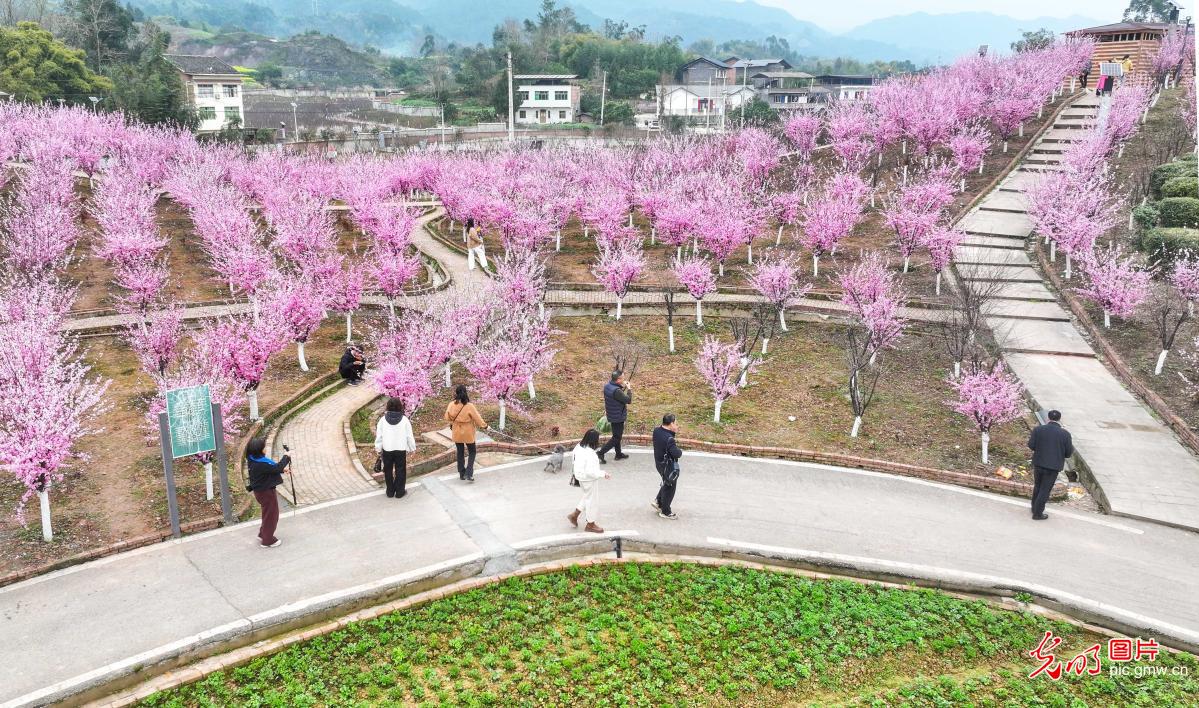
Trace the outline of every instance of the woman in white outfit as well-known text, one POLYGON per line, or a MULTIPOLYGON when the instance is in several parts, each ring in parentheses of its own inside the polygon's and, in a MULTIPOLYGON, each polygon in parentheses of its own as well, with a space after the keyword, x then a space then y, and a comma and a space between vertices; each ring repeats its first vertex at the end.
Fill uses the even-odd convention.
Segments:
POLYGON ((468 270, 474 270, 476 258, 481 268, 486 271, 488 267, 485 251, 485 246, 481 230, 475 223, 473 219, 468 219, 466 226, 467 230, 468 264, 468 270))
POLYGON ((577 528, 579 515, 584 513, 586 521, 585 531, 603 533, 603 529, 595 523, 598 509, 598 483, 601 478, 611 478, 601 470, 599 459, 596 450, 599 446, 599 432, 594 429, 589 429, 573 452, 573 475, 583 492, 583 496, 573 512, 567 516, 569 522, 577 528))
POLYGON ((416 445, 410 419, 404 415, 404 405, 401 399, 393 397, 388 400, 385 415, 378 420, 376 427, 375 449, 380 455, 385 482, 386 496, 390 498, 403 498, 406 494, 406 457, 408 452, 415 452, 416 445))

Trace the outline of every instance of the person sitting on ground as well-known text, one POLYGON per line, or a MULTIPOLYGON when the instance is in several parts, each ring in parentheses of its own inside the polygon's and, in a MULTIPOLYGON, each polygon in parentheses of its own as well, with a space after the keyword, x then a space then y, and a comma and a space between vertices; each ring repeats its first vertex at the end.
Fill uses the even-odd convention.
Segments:
POLYGON ((349 385, 357 385, 362 381, 366 366, 366 362, 365 357, 361 349, 356 345, 350 345, 341 358, 339 365, 339 372, 342 378, 347 380, 349 385))

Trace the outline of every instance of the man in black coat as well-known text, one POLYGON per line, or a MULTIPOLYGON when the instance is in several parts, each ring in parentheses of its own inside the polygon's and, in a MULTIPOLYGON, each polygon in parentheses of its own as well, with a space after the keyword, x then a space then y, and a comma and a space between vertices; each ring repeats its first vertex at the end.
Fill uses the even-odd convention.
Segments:
POLYGON ((666 479, 666 473, 668 469, 667 459, 678 460, 683 453, 674 440, 679 427, 675 414, 668 413, 662 417, 662 425, 653 431, 653 445, 655 466, 661 478, 661 485, 655 501, 651 505, 658 513, 659 517, 674 520, 678 518, 672 511, 671 506, 676 492, 677 480, 668 483, 666 479))
POLYGON ((356 385, 362 381, 366 365, 364 354, 360 348, 354 345, 352 345, 346 349, 339 363, 339 372, 342 378, 347 380, 350 385, 356 385))
POLYGON ((615 449, 615 460, 627 459, 628 455, 622 453, 621 442, 627 416, 627 407, 632 401, 632 393, 630 385, 624 381, 622 372, 618 370, 611 373, 610 382, 603 388, 603 395, 606 418, 611 426, 611 437, 598 452, 600 464, 606 464, 605 454, 610 450, 615 449))
POLYGON ((1066 459, 1072 457, 1073 451, 1071 434, 1060 425, 1061 412, 1052 409, 1048 414, 1048 422, 1034 428, 1028 441, 1028 447, 1033 450, 1034 484, 1032 499, 1032 519, 1043 520, 1049 517, 1043 512, 1059 473, 1064 467, 1066 459))

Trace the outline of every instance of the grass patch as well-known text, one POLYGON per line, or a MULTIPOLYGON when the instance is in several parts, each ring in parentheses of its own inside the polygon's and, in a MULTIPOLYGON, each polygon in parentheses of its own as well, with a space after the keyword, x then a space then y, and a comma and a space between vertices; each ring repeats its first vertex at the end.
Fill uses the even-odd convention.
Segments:
MULTIPOLYGON (((147 699, 147 706, 444 704, 465 705, 658 705, 828 703, 875 705, 1118 705, 1193 705, 1199 696, 1195 679, 1169 675, 1137 678, 1104 676, 1032 682, 1024 678, 1032 667, 1026 653, 1048 628, 1064 638, 1072 653, 1097 640, 1078 628, 1027 613, 998 610, 982 602, 961 600, 930 590, 892 589, 846 581, 811 580, 781 573, 732 567, 629 564, 572 569, 561 573, 514 579, 364 622, 147 699)), ((1199 670, 1194 656, 1159 656, 1155 665, 1199 670)))

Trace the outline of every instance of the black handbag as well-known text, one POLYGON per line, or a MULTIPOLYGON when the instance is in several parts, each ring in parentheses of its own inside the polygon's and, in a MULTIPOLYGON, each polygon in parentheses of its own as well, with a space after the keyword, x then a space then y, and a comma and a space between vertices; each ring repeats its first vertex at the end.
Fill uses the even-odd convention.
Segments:
POLYGON ((572 474, 569 481, 569 485, 575 487, 581 486, 579 482, 576 478, 572 472, 572 474))
POLYGON ((373 469, 374 473, 382 473, 383 465, 381 454, 376 457, 373 469))
POLYGON ((674 486, 680 474, 680 467, 677 459, 673 458, 668 451, 664 455, 663 462, 664 466, 664 470, 662 474, 664 484, 668 486, 674 486))

